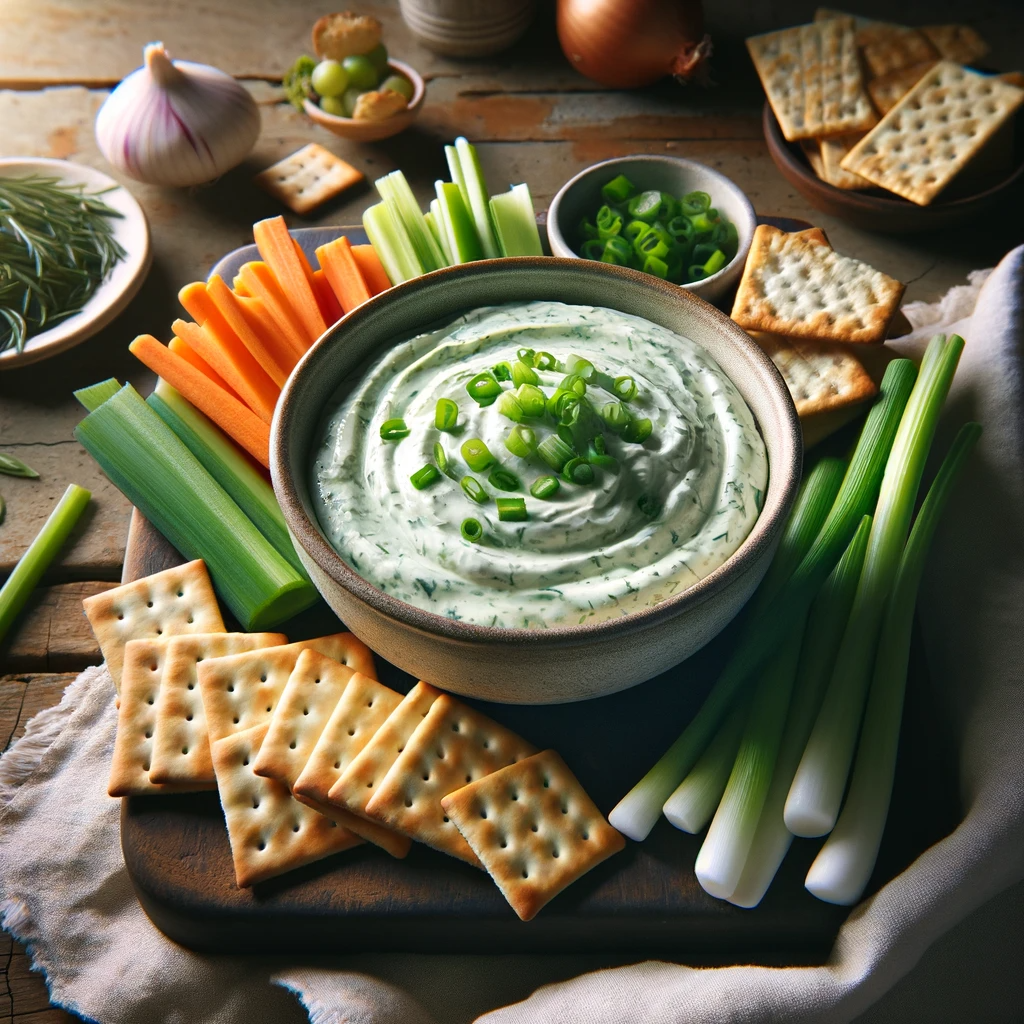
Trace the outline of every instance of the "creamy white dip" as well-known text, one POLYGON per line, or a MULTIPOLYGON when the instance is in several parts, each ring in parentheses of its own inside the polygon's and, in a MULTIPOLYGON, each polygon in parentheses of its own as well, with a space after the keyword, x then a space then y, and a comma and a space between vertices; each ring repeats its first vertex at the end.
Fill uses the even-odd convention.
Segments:
MULTIPOLYGON (((404 602, 446 617, 489 626, 541 628, 605 620, 647 608, 685 590, 721 565, 744 541, 759 514, 769 472, 765 448, 749 407, 720 367, 696 343, 641 318, 606 309, 539 301, 475 309, 441 328, 396 345, 340 389, 325 421, 315 451, 311 482, 321 528, 345 561, 370 583, 404 602), (517 458, 503 444, 513 424, 493 405, 480 408, 465 390, 470 378, 502 361, 513 362, 522 347, 550 352, 560 361, 580 355, 611 376, 630 374, 639 388, 629 410, 653 421, 653 434, 642 444, 629 444, 608 431, 607 450, 620 461, 617 474, 600 468, 591 486, 562 482, 553 500, 537 500, 528 491, 533 480, 553 472, 537 457, 517 458), (471 474, 459 451, 463 440, 481 437, 500 464, 520 477, 523 487, 512 495, 487 485, 488 470, 471 474), (433 459, 433 446, 439 440, 455 466, 455 480, 445 476, 421 491, 411 486, 410 476, 433 459), (499 522, 494 498, 525 497, 528 521, 499 522), (435 407, 441 397, 459 405, 458 428, 452 434, 435 429, 435 407), (397 443, 381 440, 381 423, 396 416, 404 419, 411 433, 397 443), (470 500, 457 481, 467 473, 479 480, 490 497, 483 505, 470 500), (483 524, 483 540, 473 544, 461 538, 460 525, 470 516, 483 524), (652 518, 637 505, 641 494, 659 511, 652 518)), ((552 394, 566 372, 536 370, 545 393, 552 394)), ((554 430, 553 421, 525 420, 541 438, 554 430)), ((587 394, 597 405, 614 397, 591 387, 587 394)))

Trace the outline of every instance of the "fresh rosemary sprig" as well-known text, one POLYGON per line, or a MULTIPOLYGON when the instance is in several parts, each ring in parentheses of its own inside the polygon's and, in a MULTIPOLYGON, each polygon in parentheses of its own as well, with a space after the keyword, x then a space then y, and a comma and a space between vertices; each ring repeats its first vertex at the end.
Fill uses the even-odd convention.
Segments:
POLYGON ((74 185, 55 178, 35 175, 22 178, 0 178, 0 353, 12 347, 21 352, 28 337, 80 311, 125 252, 114 238, 110 218, 122 216, 99 199, 103 192, 85 193, 83 185, 74 185))

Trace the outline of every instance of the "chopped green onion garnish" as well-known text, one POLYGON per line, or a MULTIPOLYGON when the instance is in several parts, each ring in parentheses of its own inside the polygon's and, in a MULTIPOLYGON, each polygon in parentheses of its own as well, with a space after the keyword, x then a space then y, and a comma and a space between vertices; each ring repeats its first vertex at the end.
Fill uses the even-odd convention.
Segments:
POLYGON ((631 443, 642 444, 651 436, 653 429, 652 421, 648 418, 630 420, 626 425, 622 432, 622 437, 624 441, 631 443))
POLYGON ((521 483, 518 477, 510 471, 499 466, 492 469, 488 477, 488 481, 495 489, 506 491, 514 491, 520 489, 521 483))
POLYGON ((509 432, 505 439, 505 446, 512 454, 522 458, 530 456, 537 449, 537 442, 535 432, 528 427, 518 425, 509 432))
POLYGON ((613 392, 620 400, 628 402, 632 400, 637 394, 637 386, 633 377, 627 375, 623 375, 616 378, 613 385, 613 392))
POLYGON ((660 504, 651 496, 645 493, 640 495, 637 501, 637 506, 644 515, 650 518, 654 518, 660 510, 660 504))
POLYGON ((596 218, 596 222, 599 238, 606 239, 620 234, 622 227, 622 217, 608 206, 604 204, 598 211, 596 218))
POLYGON ((498 397, 502 390, 499 383, 490 372, 484 371, 474 376, 466 385, 466 389, 470 396, 481 406, 491 405, 498 397))
POLYGON ((382 423, 380 429, 380 435, 383 440, 388 441, 398 441, 406 437, 411 433, 403 418, 390 418, 382 423))
POLYGON ((692 240, 696 232, 689 217, 682 215, 673 218, 666 224, 666 229, 671 236, 678 241, 686 242, 692 240))
POLYGON ((543 370, 553 370, 557 368, 557 360, 551 353, 544 351, 540 351, 535 354, 533 361, 533 366, 538 369, 543 370))
POLYGON ((524 410, 519 400, 514 392, 510 391, 504 391, 498 400, 497 405, 498 412, 517 423, 523 419, 524 415, 524 410))
POLYGON ((662 279, 667 279, 669 270, 668 265, 664 260, 654 256, 647 256, 643 265, 643 271, 647 273, 662 279))
POLYGON ((415 489, 421 490, 426 488, 440 479, 440 472, 434 465, 426 464, 410 476, 410 481, 415 489))
POLYGON ((624 175, 620 174, 602 186, 602 197, 609 203, 621 203, 631 198, 635 193, 635 185, 624 175))
POLYGON ((440 442, 435 442, 433 449, 433 454, 435 463, 442 473, 454 479, 454 468, 443 447, 440 442))
POLYGON ((715 251, 704 265, 703 269, 708 276, 715 274, 724 267, 727 261, 725 254, 721 249, 716 249, 715 251))
POLYGON ((457 426, 459 409, 457 403, 450 399, 446 398, 442 398, 437 401, 435 412, 435 426, 438 430, 449 431, 453 430, 457 426))
POLYGON ((574 457, 573 449, 556 435, 550 435, 541 442, 536 449, 537 453, 550 468, 557 472, 561 472, 566 463, 574 457))
POLYGON ((536 373, 532 367, 532 358, 529 364, 522 360, 517 360, 512 366, 512 382, 517 387, 526 384, 536 385, 540 382, 536 373))
POLYGON ((581 375, 575 373, 571 373, 562 380, 557 389, 571 393, 579 397, 583 397, 587 391, 587 383, 581 375))
POLYGON ((525 363, 529 366, 533 366, 536 353, 533 349, 525 347, 517 349, 517 359, 525 363))
POLYGON ((547 399, 544 393, 539 387, 529 384, 521 384, 515 393, 524 416, 529 417, 542 417, 546 408, 547 399))
POLYGON ((607 239, 601 256, 600 261, 615 265, 628 265, 632 256, 632 248, 628 242, 620 236, 614 236, 607 239))
POLYGON ((607 403, 600 408, 599 414, 609 429, 620 434, 630 422, 631 418, 628 411, 620 402, 616 401, 607 403))
POLYGON ((524 498, 497 498, 496 503, 499 521, 510 521, 517 522, 526 521, 528 517, 524 498))
POLYGON ((531 495, 542 500, 546 500, 554 496, 560 488, 559 479, 554 476, 547 475, 540 477, 531 485, 530 490, 531 495))
POLYGON ((594 241, 598 239, 598 231, 596 225, 585 217, 579 222, 579 234, 584 241, 594 241))
POLYGON ((680 199, 680 213, 685 216, 689 217, 693 217, 709 209, 711 202, 711 198, 708 193, 700 191, 695 191, 687 194, 680 199))
POLYGON ((498 381, 512 381, 512 371, 510 363, 506 362, 501 362, 492 367, 491 372, 498 381))
POLYGON ((568 408, 572 405, 578 404, 579 398, 574 392, 564 390, 559 388, 547 399, 546 408, 547 413, 555 419, 560 421, 568 408))
POLYGON ((463 457, 471 469, 475 471, 482 471, 494 463, 495 459, 485 442, 478 438, 469 438, 460 446, 463 457))
POLYGON ((619 462, 615 457, 605 454, 594 455, 588 456, 588 462, 593 466, 597 466, 617 473, 619 469, 619 462))
POLYGON ((579 485, 587 485, 593 482, 595 476, 592 466, 584 459, 576 457, 566 462, 561 472, 563 480, 579 485))
POLYGON ((571 354, 566 358, 565 365, 565 370, 568 375, 574 375, 582 378, 585 382, 590 383, 596 370, 591 361, 579 355, 571 354))
POLYGON ((656 190, 648 190, 630 199, 627 208, 630 216, 648 223, 654 223, 662 209, 662 194, 656 190))
POLYGON ((479 542, 483 535, 483 530, 479 521, 474 518, 468 518, 462 521, 460 530, 462 537, 469 542, 474 543, 479 542))
POLYGON ((460 485, 468 497, 472 500, 481 504, 487 501, 488 497, 486 492, 478 481, 471 476, 465 476, 460 481, 460 485))

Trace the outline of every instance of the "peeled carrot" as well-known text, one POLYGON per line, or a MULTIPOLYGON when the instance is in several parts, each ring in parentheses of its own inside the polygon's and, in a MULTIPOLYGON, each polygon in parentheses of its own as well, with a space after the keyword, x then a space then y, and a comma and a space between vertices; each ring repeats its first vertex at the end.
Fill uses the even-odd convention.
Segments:
POLYGON ((347 237, 343 236, 316 249, 316 254, 324 274, 345 313, 349 312, 370 298, 371 293, 355 260, 352 247, 347 237))
POLYGON ((209 341, 196 343, 190 338, 185 338, 217 371, 256 414, 269 423, 273 415, 280 389, 255 359, 231 327, 210 296, 204 283, 198 282, 186 286, 179 291, 179 300, 200 326, 209 341))
POLYGON ((189 362, 172 351, 150 335, 139 335, 129 346, 130 351, 144 364, 165 380, 193 405, 212 420, 265 467, 269 467, 269 427, 246 406, 216 384, 189 362))
POLYGON ((342 318, 344 311, 323 269, 319 269, 314 272, 313 278, 314 282, 314 288, 321 311, 328 326, 332 325, 342 318))
POLYGON ((264 371, 279 388, 283 386, 294 363, 282 349, 275 336, 260 320, 246 315, 243 302, 218 275, 214 275, 206 284, 207 293, 234 333, 264 371))
POLYGON ((232 288, 236 295, 247 298, 252 297, 252 294, 241 279, 240 275, 236 275, 232 283, 232 288))
POLYGON ((253 261, 243 265, 238 276, 255 297, 259 298, 276 325, 284 342, 289 346, 297 360, 305 353, 312 341, 294 310, 289 303, 278 281, 268 266, 261 261, 253 261))
POLYGON ((253 227, 254 238, 262 258, 274 273, 289 302, 293 306, 311 341, 319 337, 327 328, 316 300, 311 281, 312 271, 307 275, 308 264, 304 266, 296 251, 296 247, 283 218, 279 216, 256 222, 253 227))
POLYGON ((185 341, 174 335, 168 343, 168 348, 174 353, 184 359, 209 378, 217 386, 227 391, 239 401, 242 400, 212 367, 185 341))
POLYGON ((361 272, 370 294, 375 295, 390 288, 391 282, 373 246, 369 244, 352 246, 352 255, 361 272))

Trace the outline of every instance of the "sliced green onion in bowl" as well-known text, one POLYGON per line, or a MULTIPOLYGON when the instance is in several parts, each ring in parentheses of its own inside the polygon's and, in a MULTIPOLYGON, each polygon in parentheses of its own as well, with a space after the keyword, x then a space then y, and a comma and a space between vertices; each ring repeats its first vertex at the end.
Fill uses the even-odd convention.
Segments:
POLYGON ((558 477, 547 475, 536 479, 530 488, 531 495, 542 500, 547 500, 551 498, 559 491, 560 487, 558 477))
POLYGON ((459 409, 457 404, 453 400, 446 398, 442 398, 437 401, 435 412, 435 426, 438 430, 447 431, 451 431, 457 426, 459 409))
POLYGON ((410 481, 415 489, 422 490, 430 486, 438 480, 441 475, 437 467, 430 464, 426 464, 410 476, 410 481))
POLYGON ((703 266, 705 273, 710 276, 716 273, 724 267, 727 261, 725 254, 721 249, 716 249, 715 251, 703 266))
POLYGON ((471 543, 478 543, 482 538, 483 534, 483 530, 482 526, 478 520, 474 518, 466 518, 462 523, 460 529, 461 536, 467 541, 471 543))
POLYGON ((460 446, 463 457, 471 469, 475 471, 484 470, 494 463, 495 459, 485 442, 478 438, 469 438, 460 446))
POLYGON ((479 482, 473 477, 467 475, 460 480, 460 485, 467 496, 472 500, 481 504, 485 503, 488 499, 488 495, 479 482))
POLYGON ((608 206, 604 205, 598 211, 596 218, 596 224, 599 238, 606 239, 620 234, 623 226, 622 217, 608 206))
POLYGON ((680 210, 680 214, 691 218, 705 212, 710 208, 711 198, 708 193, 701 191, 694 191, 683 196, 679 203, 680 210))
POLYGON ((403 418, 397 417, 385 420, 381 425, 380 430, 380 435, 383 441, 398 441, 406 437, 411 433, 403 418))
POLYGON ((664 260, 654 256, 647 256, 645 260, 642 268, 644 272, 662 279, 667 279, 669 270, 668 264, 664 260))
POLYGON ((524 498, 497 498, 496 503, 499 521, 511 521, 515 522, 526 521, 528 517, 524 498))
POLYGON ((608 182, 602 188, 602 197, 609 203, 621 203, 631 198, 635 193, 635 186, 625 175, 619 174, 608 182))
POLYGON ((488 477, 488 481, 495 489, 506 491, 515 491, 520 489, 521 485, 521 481, 515 474, 501 466, 493 468, 488 477))
POLYGON ((537 441, 535 432, 529 427, 517 425, 506 436, 504 442, 506 447, 512 454, 522 458, 528 458, 537 448, 537 441))

